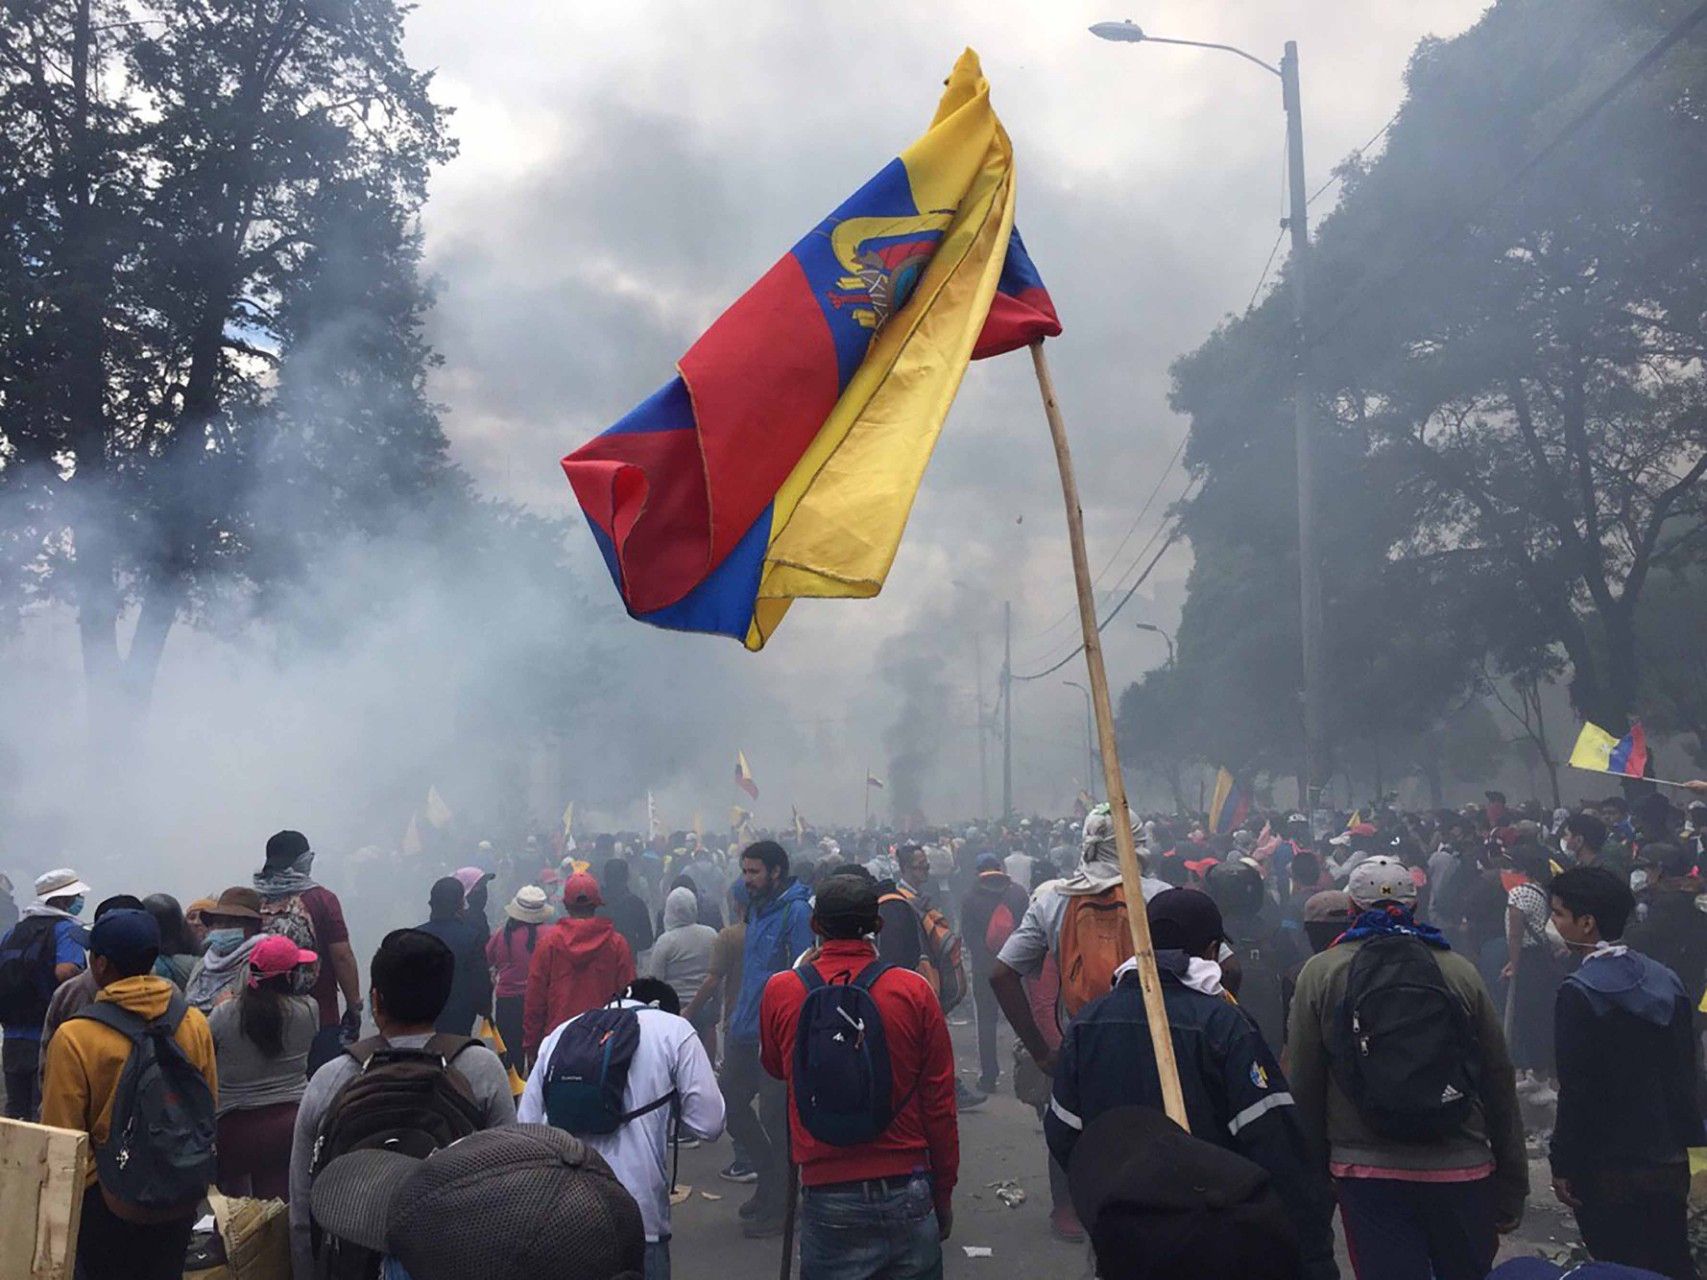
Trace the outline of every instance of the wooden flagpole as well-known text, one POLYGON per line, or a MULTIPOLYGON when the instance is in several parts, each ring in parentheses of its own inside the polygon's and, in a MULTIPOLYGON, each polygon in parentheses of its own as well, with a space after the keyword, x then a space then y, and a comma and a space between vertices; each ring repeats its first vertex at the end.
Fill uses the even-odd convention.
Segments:
POLYGON ((1065 428, 1041 338, 1030 347, 1061 477, 1087 668, 1104 770, 1106 793, 1111 810, 1133 945, 1166 1114, 1188 1132, 1189 1125, 1151 939, 1121 768, 1119 763, 1113 714, 1100 642, 1091 577, 1085 543, 1081 508, 1065 428))

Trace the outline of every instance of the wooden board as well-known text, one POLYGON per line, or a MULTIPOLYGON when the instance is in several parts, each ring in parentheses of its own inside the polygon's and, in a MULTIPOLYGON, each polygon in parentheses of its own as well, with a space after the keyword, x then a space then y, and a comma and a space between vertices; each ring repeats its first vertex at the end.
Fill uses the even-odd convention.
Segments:
POLYGON ((10 1280, 72 1280, 89 1153, 87 1134, 0 1118, 0 1276, 10 1280))

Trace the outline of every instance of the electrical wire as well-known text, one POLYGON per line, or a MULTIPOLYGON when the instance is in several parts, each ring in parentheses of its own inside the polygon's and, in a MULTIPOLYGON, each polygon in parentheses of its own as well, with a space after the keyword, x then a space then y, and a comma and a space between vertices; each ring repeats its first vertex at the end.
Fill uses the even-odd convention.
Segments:
MULTIPOLYGON (((1167 552, 1183 534, 1176 523, 1166 541, 1119 602, 1096 626, 1099 634, 1111 623, 1157 566, 1167 552)), ((1082 641, 1079 646, 1055 664, 1042 671, 1028 675, 1010 675, 1009 682, 1026 682, 1041 679, 1059 670, 1085 650, 1082 641)))
MULTIPOLYGON (((1114 552, 1109 556, 1093 579, 1093 589, 1100 583, 1128 543, 1182 456, 1189 439, 1189 434, 1182 437, 1150 492, 1114 552)), ((1022 638, 1022 644, 1041 640, 1078 614, 1075 603, 1056 619, 1031 636, 1022 638)), ((1117 585, 1141 559, 1156 535, 1152 535, 1151 540, 1135 556, 1133 564, 1129 564, 1116 578, 1117 585)))

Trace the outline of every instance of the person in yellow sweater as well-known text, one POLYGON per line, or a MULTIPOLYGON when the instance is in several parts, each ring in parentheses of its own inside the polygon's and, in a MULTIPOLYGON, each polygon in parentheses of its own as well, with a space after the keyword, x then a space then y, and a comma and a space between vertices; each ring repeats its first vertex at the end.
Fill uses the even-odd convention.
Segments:
POLYGON ((172 983, 151 973, 161 945, 158 924, 146 911, 120 910, 107 913, 90 932, 89 969, 100 989, 94 1003, 63 1024, 48 1045, 43 1080, 42 1123, 89 1133, 95 1155, 84 1200, 78 1244, 78 1275, 85 1280, 179 1280, 200 1197, 213 1176, 212 1109, 217 1096, 216 1053, 205 1016, 185 1002, 172 983), (120 1107, 132 1107, 133 1135, 112 1135, 114 1105, 134 1050, 140 1055, 134 1088, 120 1107), (169 1104, 173 1151, 155 1151, 147 1145, 157 1117, 143 1115, 147 1106, 169 1104), (179 1056, 167 1045, 151 1046, 145 1027, 163 1024, 170 1028, 179 1056), (170 1087, 152 1089, 146 1080, 155 1071, 170 1087))

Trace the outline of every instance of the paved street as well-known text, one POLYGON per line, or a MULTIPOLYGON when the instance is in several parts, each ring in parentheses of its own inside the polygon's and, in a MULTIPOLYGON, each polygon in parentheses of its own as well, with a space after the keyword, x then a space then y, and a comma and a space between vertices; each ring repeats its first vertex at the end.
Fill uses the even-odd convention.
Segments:
MULTIPOLYGON (((1023 1275, 1076 1280, 1092 1276, 1087 1248, 1054 1241, 1048 1231, 1048 1185, 1041 1125, 1034 1112, 1014 1099, 1005 1075, 1001 1091, 982 1108, 961 1117, 962 1166, 954 1234, 947 1247, 945 1275, 973 1280, 1014 1280, 1023 1275), (1006 1179, 1016 1182, 1026 1193, 1025 1202, 1010 1210, 987 1184, 1006 1179), (967 1258, 963 1246, 987 1246, 993 1251, 989 1258, 967 1258)), ((780 1272, 780 1240, 750 1241, 742 1238, 735 1210, 752 1188, 721 1182, 715 1174, 731 1159, 728 1139, 681 1155, 681 1183, 693 1186, 692 1198, 676 1209, 673 1273, 677 1280, 746 1280, 780 1272), (715 1203, 702 1198, 704 1191, 723 1198, 715 1203)), ((1522 1228, 1504 1242, 1501 1257, 1564 1249, 1574 1238, 1573 1225, 1551 1196, 1544 1159, 1531 1166, 1532 1195, 1522 1228)), ((976 1049, 971 1026, 952 1028, 963 1080, 976 1078, 976 1049)), ((1339 1243, 1342 1276, 1352 1277, 1342 1238, 1339 1243)), ((1009 1062, 1011 1036, 1004 1031, 1001 1062, 1009 1062)))

